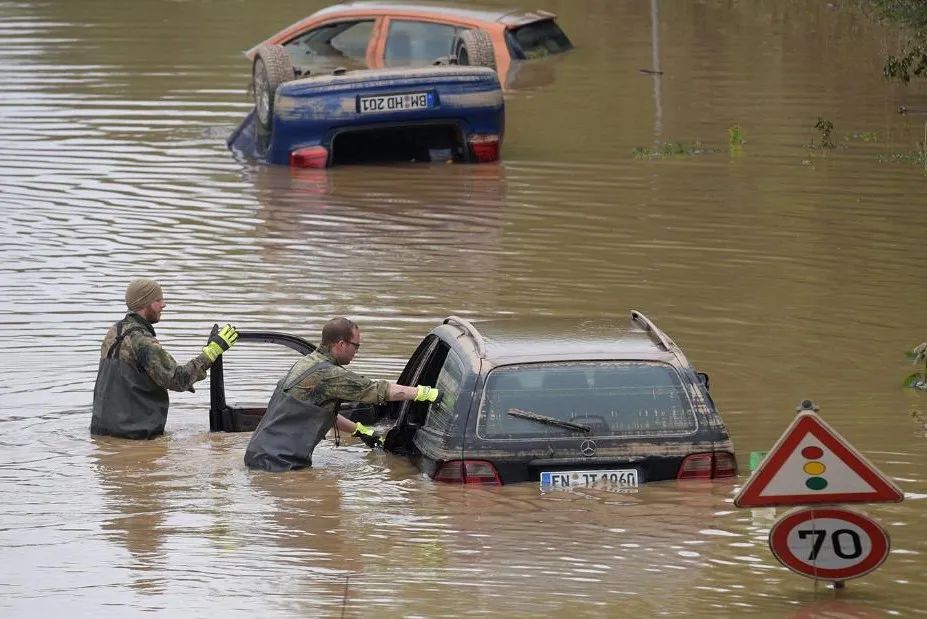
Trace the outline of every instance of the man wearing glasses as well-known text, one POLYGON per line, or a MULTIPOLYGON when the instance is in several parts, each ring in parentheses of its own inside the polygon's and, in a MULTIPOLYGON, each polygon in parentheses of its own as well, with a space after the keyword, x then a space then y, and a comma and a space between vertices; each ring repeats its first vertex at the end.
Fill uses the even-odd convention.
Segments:
POLYGON ((336 445, 340 442, 340 433, 344 432, 359 438, 370 447, 382 446, 381 437, 362 424, 354 422, 337 413, 342 401, 383 404, 389 401, 410 400, 435 402, 439 396, 438 389, 425 386, 409 387, 382 380, 374 381, 344 368, 355 358, 361 343, 361 333, 357 324, 343 316, 329 320, 324 326, 318 348, 295 363, 284 378, 279 381, 264 415, 249 441, 244 458, 247 467, 277 472, 310 467, 313 449, 334 426, 336 445))

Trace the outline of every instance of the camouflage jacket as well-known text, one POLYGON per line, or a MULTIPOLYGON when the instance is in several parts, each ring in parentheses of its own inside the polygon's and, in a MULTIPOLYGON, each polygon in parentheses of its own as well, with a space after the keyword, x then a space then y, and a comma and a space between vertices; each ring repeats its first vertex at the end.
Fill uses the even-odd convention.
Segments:
POLYGON ((294 380, 311 367, 322 361, 329 361, 333 366, 314 372, 289 389, 289 395, 299 400, 309 402, 328 411, 333 411, 336 402, 358 402, 382 404, 387 402, 389 380, 372 380, 346 369, 338 364, 332 356, 329 348, 320 346, 317 350, 296 362, 287 375, 287 381, 294 380))
MULTIPOLYGON (((125 337, 119 349, 119 358, 150 377, 154 383, 163 388, 175 391, 193 391, 192 385, 205 377, 208 369, 211 364, 207 357, 202 353, 181 367, 168 352, 164 350, 157 339, 153 326, 144 318, 133 312, 129 312, 123 320, 123 331, 138 327, 143 329, 134 331, 125 337)), ((106 334, 101 347, 101 357, 105 359, 116 338, 117 327, 115 323, 106 334)))

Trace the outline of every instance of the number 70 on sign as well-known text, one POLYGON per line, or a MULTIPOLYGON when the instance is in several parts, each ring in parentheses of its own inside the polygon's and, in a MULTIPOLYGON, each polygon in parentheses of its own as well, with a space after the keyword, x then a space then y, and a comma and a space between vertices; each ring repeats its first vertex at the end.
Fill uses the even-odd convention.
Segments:
POLYGON ((840 581, 858 577, 870 572, 880 566, 889 553, 890 542, 887 534, 878 523, 862 514, 842 508, 807 508, 790 511, 772 526, 769 537, 770 548, 780 563, 798 573, 816 579, 840 581))
POLYGON ((800 540, 812 537, 813 541, 807 561, 811 562, 817 561, 825 542, 829 540, 830 545, 824 552, 832 552, 838 559, 852 560, 862 556, 863 552, 861 537, 857 531, 851 528, 842 528, 831 530, 813 529, 798 529, 797 533, 800 540), (848 540, 847 548, 843 547, 848 540))

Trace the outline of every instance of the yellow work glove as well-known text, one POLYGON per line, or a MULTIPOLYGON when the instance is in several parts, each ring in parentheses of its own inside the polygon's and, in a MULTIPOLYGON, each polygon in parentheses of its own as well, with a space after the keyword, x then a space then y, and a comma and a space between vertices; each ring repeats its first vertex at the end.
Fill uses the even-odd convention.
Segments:
POLYGON ((202 350, 203 354, 206 355, 210 362, 214 362, 217 358, 232 346, 237 341, 239 336, 237 330, 229 324, 219 329, 218 324, 214 325, 207 344, 202 350))
POLYGON ((436 402, 439 398, 440 394, 437 388, 420 385, 417 388, 417 394, 413 401, 419 401, 436 402))
POLYGON ((369 448, 383 447, 382 437, 371 429, 358 421, 352 436, 360 438, 369 448))

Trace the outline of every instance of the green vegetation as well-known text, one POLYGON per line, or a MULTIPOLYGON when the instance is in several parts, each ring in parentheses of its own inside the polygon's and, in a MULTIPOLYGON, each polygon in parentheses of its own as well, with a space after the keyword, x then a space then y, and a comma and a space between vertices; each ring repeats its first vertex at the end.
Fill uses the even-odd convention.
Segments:
POLYGON ((633 151, 633 157, 640 159, 656 159, 683 158, 710 153, 717 153, 722 151, 716 148, 705 147, 699 140, 692 143, 678 142, 658 142, 652 148, 636 147, 633 151))
POLYGON ((927 166, 927 155, 922 151, 918 152, 904 153, 894 153, 887 155, 879 155, 878 158, 879 162, 884 163, 914 163, 927 166))
POLYGON ((883 75, 888 79, 894 79, 907 84, 913 77, 927 78, 927 3, 923 0, 869 0, 869 5, 880 19, 901 25, 910 32, 909 38, 898 55, 889 55, 883 67, 883 75))
MULTIPOLYGON (((657 159, 684 158, 706 154, 721 153, 722 149, 705 146, 700 140, 693 142, 658 142, 652 147, 636 147, 633 151, 633 156, 638 159, 657 159)), ((730 152, 734 154, 739 154, 744 144, 743 131, 740 125, 734 125, 728 128, 728 141, 730 152)))
POLYGON ((903 382, 904 387, 910 388, 923 391, 927 391, 927 341, 920 344, 912 350, 906 352, 905 355, 913 364, 922 366, 919 371, 914 372, 906 377, 903 382))
POLYGON ((729 148, 732 153, 739 153, 742 149, 744 141, 742 129, 740 125, 734 125, 728 128, 729 148))
POLYGON ((836 145, 833 139, 833 135, 834 125, 832 121, 825 119, 819 117, 814 127, 819 133, 820 143, 819 145, 815 145, 813 136, 808 148, 817 148, 831 150, 835 149, 836 145))
POLYGON ((898 56, 889 55, 883 68, 883 74, 888 79, 896 79, 904 83, 910 82, 912 76, 921 77, 927 77, 927 37, 922 34, 919 39, 913 39, 906 44, 898 56))
MULTIPOLYGON (((818 117, 809 143, 804 146, 812 157, 803 161, 803 165, 812 165, 812 159, 817 152, 826 157, 829 151, 848 148, 850 142, 875 143, 881 141, 878 132, 870 131, 862 131, 845 135, 839 138, 835 132, 835 124, 829 119, 818 117)), ((632 152, 634 158, 647 160, 680 159, 701 155, 722 153, 722 149, 704 145, 700 140, 692 142, 673 141, 669 142, 657 142, 651 147, 635 147, 632 152)), ((918 150, 911 152, 893 152, 889 154, 874 155, 880 163, 909 163, 922 164, 927 170, 927 123, 924 125, 924 141, 918 144, 918 150)), ((739 123, 728 127, 728 148, 732 156, 741 155, 745 141, 743 130, 739 123)))
POLYGON ((918 144, 920 150, 906 153, 893 153, 889 155, 879 155, 880 162, 891 162, 914 163, 924 165, 927 169, 927 122, 924 123, 924 136, 923 141, 918 144))
POLYGON ((877 132, 860 132, 845 136, 844 139, 846 141, 860 141, 868 143, 871 142, 879 142, 879 136, 877 132))

